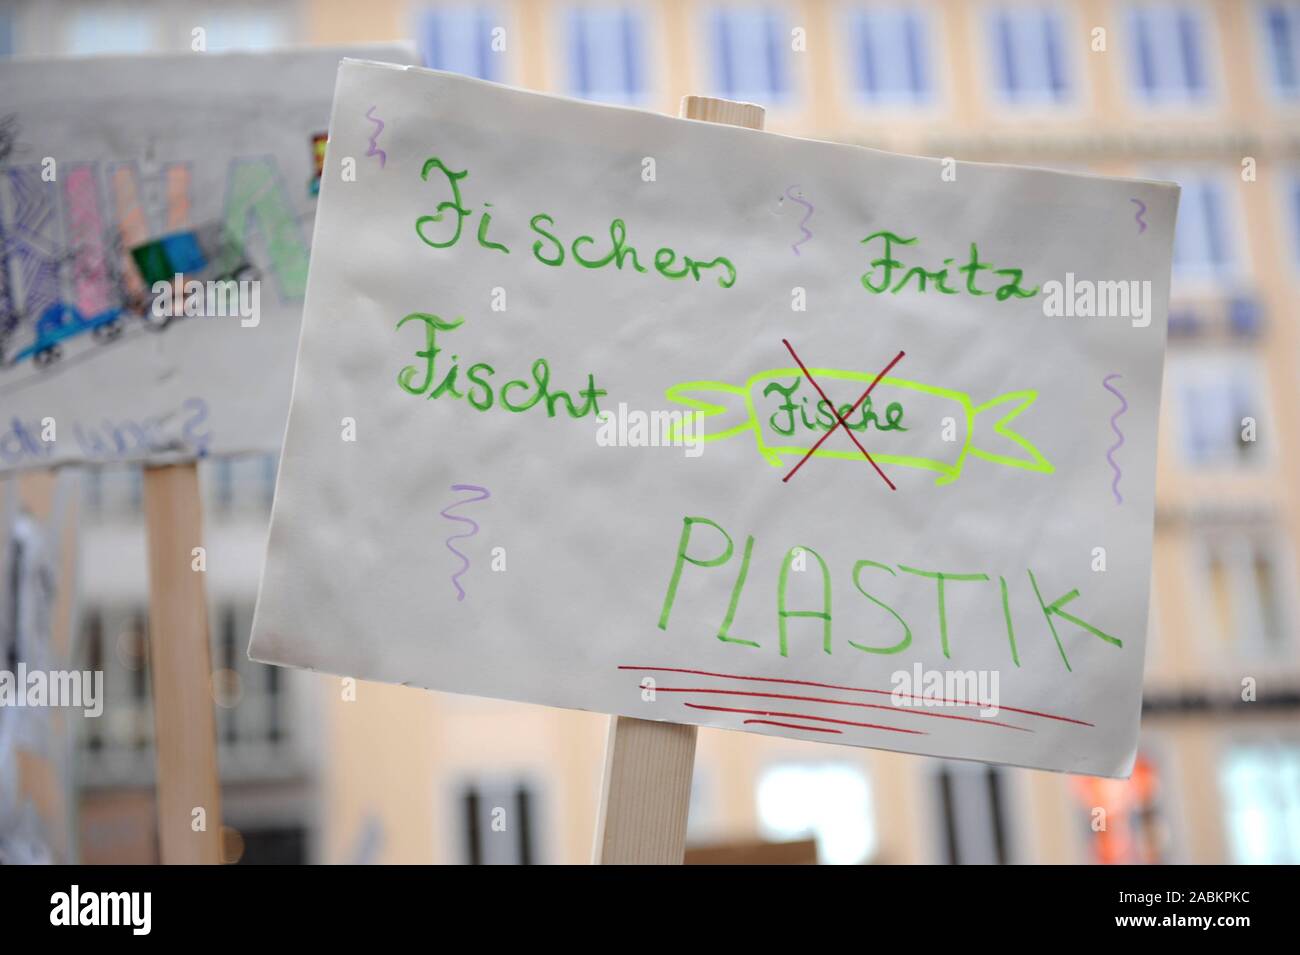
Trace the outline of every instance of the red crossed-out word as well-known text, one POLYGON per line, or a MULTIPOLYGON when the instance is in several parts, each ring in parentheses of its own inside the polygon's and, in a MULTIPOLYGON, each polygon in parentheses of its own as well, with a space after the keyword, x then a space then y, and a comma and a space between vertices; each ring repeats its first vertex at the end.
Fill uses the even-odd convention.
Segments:
POLYGON ((876 377, 845 415, 840 415, 836 410, 834 405, 799 357, 787 339, 781 340, 803 373, 829 407, 836 418, 836 422, 807 452, 804 456, 782 480, 786 483, 831 435, 841 426, 867 460, 886 483, 891 490, 896 490, 896 486, 880 468, 846 423, 846 419, 855 413, 858 408, 867 398, 876 385, 906 354, 902 349, 876 377))

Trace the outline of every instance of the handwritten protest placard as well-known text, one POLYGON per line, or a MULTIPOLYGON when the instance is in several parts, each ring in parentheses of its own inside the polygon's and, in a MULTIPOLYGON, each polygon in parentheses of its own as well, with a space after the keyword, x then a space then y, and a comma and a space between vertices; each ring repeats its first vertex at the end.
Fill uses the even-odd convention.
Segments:
POLYGON ((1148 608, 1156 437, 1176 186, 902 156, 545 97, 434 72, 347 61, 339 71, 291 410, 251 651, 255 658, 352 676, 531 702, 848 744, 1108 775, 1125 775, 1135 753, 1148 608))
POLYGON ((165 462, 216 454, 277 450, 282 437, 315 215, 318 153, 326 132, 333 79, 343 53, 376 55, 406 63, 412 55, 399 46, 257 54, 205 54, 0 62, 0 411, 0 472, 68 463, 165 462))

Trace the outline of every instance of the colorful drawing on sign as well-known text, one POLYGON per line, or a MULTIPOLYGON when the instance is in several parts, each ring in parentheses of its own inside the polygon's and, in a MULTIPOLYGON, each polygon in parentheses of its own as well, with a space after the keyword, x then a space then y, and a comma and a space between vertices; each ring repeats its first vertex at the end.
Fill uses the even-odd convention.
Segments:
POLYGON ((0 118, 0 163, 5 162, 16 148, 19 131, 17 116, 11 114, 0 118))
POLYGON ((784 194, 794 202, 805 207, 807 211, 799 225, 804 237, 794 243, 790 246, 796 255, 800 254, 799 246, 812 238, 814 234, 806 227, 814 212, 813 205, 800 195, 793 192, 799 186, 790 186, 784 194))
POLYGON ((314 197, 319 195, 321 178, 323 174, 328 137, 328 133, 316 133, 312 138, 313 175, 309 183, 309 195, 314 197))
POLYGON ((383 121, 372 115, 376 107, 372 106, 366 111, 366 117, 372 122, 376 124, 376 128, 373 134, 369 137, 368 146, 367 157, 374 156, 378 156, 382 169, 386 164, 386 152, 377 146, 377 139, 382 132, 385 125, 383 121))
POLYGON ((452 582, 458 593, 457 601, 463 601, 466 595, 458 580, 471 566, 468 558, 453 545, 453 541, 473 537, 478 533, 479 525, 471 518, 454 515, 450 512, 456 507, 488 499, 491 495, 487 488, 468 484, 456 484, 451 486, 452 492, 470 491, 479 493, 475 496, 461 499, 441 511, 441 515, 450 520, 470 525, 469 532, 448 536, 445 546, 463 562, 462 568, 451 575, 452 582))
POLYGON ((1139 226, 1139 235, 1146 231, 1147 225, 1143 218, 1147 208, 1145 203, 1136 198, 1131 198, 1130 202, 1135 203, 1139 208, 1135 215, 1135 220, 1139 226))
POLYGON ((678 383, 665 390, 666 398, 702 414, 707 429, 710 418, 725 418, 718 424, 726 426, 703 436, 705 442, 717 442, 752 431, 758 452, 770 466, 780 467, 784 456, 858 459, 858 452, 823 448, 822 437, 814 442, 810 435, 835 429, 841 417, 849 431, 878 431, 874 462, 937 472, 936 486, 958 481, 969 456, 1036 473, 1052 474, 1055 468, 1029 440, 1008 426, 1035 403, 1039 393, 1028 390, 1005 393, 977 406, 967 393, 889 376, 880 377, 860 403, 861 418, 850 422, 856 407, 846 403, 835 410, 824 396, 810 407, 808 395, 797 395, 805 378, 873 383, 875 375, 840 369, 771 368, 753 375, 741 386, 710 380, 678 383), (913 420, 941 421, 947 415, 965 427, 962 443, 942 441, 904 423, 909 413, 913 420), (976 427, 989 418, 988 411, 1010 407, 992 426, 992 433, 1018 446, 1021 452, 996 453, 976 444, 987 439, 976 436, 976 427), (768 399, 779 395, 782 403, 774 406, 768 399), (879 404, 872 404, 877 392, 883 393, 879 404), (883 406, 883 419, 874 409, 883 406))
MULTIPOLYGON (((58 363, 92 358, 101 346, 130 339, 142 331, 161 331, 186 311, 169 307, 162 316, 154 308, 153 286, 160 281, 172 283, 177 275, 203 283, 245 279, 257 273, 243 241, 255 228, 267 237, 271 269, 287 298, 300 298, 306 282, 307 251, 296 217, 281 191, 274 159, 231 160, 223 217, 197 226, 189 226, 191 170, 189 163, 166 163, 144 182, 134 163, 77 163, 60 182, 43 181, 40 166, 27 164, 0 169, 0 205, 0 375, 30 360, 27 366, 41 372, 58 363), (145 206, 142 194, 158 194, 158 208, 145 206), (164 221, 166 231, 151 231, 150 222, 164 221)), ((12 389, 38 381, 35 376, 12 383, 12 389)))
POLYGON ((1108 449, 1106 456, 1114 472, 1114 479, 1112 483, 1112 489, 1117 504, 1122 504, 1123 500, 1118 488, 1122 473, 1120 468, 1113 456, 1114 452, 1123 446, 1125 439, 1117 424, 1117 419, 1128 409, 1128 404, 1123 394, 1109 384, 1111 380, 1123 377, 1117 374, 1110 374, 1103 379, 1103 387, 1120 399, 1121 407, 1111 418, 1111 426, 1118 438, 1117 442, 1108 449))

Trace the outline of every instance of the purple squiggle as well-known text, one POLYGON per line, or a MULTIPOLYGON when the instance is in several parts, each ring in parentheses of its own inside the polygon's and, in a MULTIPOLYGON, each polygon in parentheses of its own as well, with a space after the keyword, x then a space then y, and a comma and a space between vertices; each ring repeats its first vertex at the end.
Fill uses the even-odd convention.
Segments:
POLYGON ((465 533, 455 534, 446 539, 446 545, 449 550, 463 561, 464 566, 452 575, 451 579, 458 593, 458 601, 463 601, 466 593, 459 583, 459 579, 470 567, 470 560, 452 545, 452 541, 472 537, 478 533, 479 525, 470 518, 448 513, 455 507, 484 500, 492 496, 486 488, 468 484, 455 484, 450 487, 453 492, 469 491, 482 492, 479 495, 459 500, 441 511, 441 516, 453 521, 469 524, 472 529, 465 533))
POLYGON ((1139 234, 1146 232, 1147 224, 1142 217, 1146 213, 1147 209, 1146 204, 1137 198, 1131 198, 1130 202, 1137 204, 1140 210, 1135 215, 1135 221, 1140 225, 1139 234))
POLYGON ((378 118, 371 115, 377 107, 372 105, 367 111, 365 115, 368 120, 377 124, 377 127, 369 140, 369 149, 366 156, 379 156, 382 168, 386 167, 386 152, 377 146, 377 141, 378 137, 382 132, 385 126, 384 122, 378 118))
POLYGON ((1113 453, 1123 446, 1125 440, 1116 423, 1117 419, 1127 410, 1128 406, 1126 399, 1118 390, 1108 383, 1112 380, 1123 376, 1113 373, 1104 378, 1102 383, 1104 388, 1120 399, 1122 406, 1111 418, 1111 426, 1119 439, 1107 452, 1107 458, 1115 472, 1112 489, 1118 505, 1123 503, 1118 487, 1122 473, 1120 468, 1113 457, 1113 453))
POLYGON ((791 246, 796 255, 800 255, 799 246, 813 237, 811 231, 805 227, 813 214, 815 208, 805 199, 791 193, 798 185, 793 185, 787 188, 785 195, 797 204, 802 205, 808 210, 799 225, 805 236, 791 246))

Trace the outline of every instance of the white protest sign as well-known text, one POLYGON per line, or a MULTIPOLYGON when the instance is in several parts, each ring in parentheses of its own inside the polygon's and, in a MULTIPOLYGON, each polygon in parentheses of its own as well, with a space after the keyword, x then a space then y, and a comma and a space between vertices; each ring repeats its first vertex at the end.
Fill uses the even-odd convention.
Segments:
POLYGON ((907 157, 558 99, 429 71, 348 61, 340 68, 293 397, 251 650, 254 658, 351 676, 531 702, 848 744, 1108 775, 1126 774, 1135 752, 1148 607, 1156 439, 1176 186, 907 157), (336 157, 367 152, 370 108, 384 117, 383 159, 364 162, 354 183, 340 178, 336 157))
POLYGON ((323 154, 334 76, 344 53, 412 61, 401 45, 271 53, 0 61, 0 423, 0 472, 75 462, 174 461, 208 455, 278 450, 288 403, 316 202, 317 161, 323 154))

